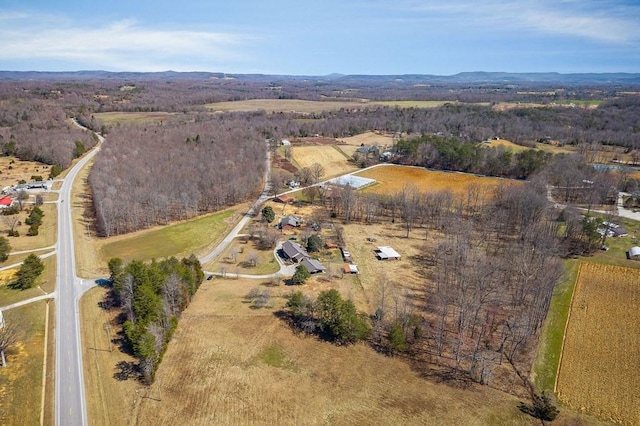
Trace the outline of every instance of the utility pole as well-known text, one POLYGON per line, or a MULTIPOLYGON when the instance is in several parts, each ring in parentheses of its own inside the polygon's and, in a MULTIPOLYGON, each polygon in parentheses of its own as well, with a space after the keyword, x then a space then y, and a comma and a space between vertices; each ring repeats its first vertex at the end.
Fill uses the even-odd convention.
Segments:
POLYGON ((109 351, 112 352, 112 344, 110 336, 110 326, 109 322, 106 322, 103 326, 103 327, 105 330, 106 331, 109 344, 109 351))

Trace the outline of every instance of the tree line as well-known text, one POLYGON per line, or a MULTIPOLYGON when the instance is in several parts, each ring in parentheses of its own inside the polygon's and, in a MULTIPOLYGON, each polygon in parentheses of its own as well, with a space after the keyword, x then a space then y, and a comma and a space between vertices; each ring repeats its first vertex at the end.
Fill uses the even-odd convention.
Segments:
POLYGON ((190 302, 203 280, 204 274, 198 260, 193 256, 179 260, 173 257, 160 261, 152 261, 149 265, 139 261, 132 261, 126 264, 120 258, 113 258, 108 263, 112 288, 107 305, 120 310, 124 335, 124 345, 139 361, 138 369, 144 381, 148 383, 153 382, 155 373, 173 333, 177 326, 179 318, 190 302))

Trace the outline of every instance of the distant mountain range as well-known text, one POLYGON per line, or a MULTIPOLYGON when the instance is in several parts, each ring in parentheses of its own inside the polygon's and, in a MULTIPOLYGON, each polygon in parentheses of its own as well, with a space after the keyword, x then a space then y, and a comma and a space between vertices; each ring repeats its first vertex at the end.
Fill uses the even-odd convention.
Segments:
POLYGON ((283 75, 215 73, 209 72, 176 72, 172 71, 158 72, 119 72, 97 71, 49 72, 29 71, 0 71, 0 81, 16 81, 33 80, 37 81, 106 79, 113 80, 201 80, 231 78, 240 80, 267 81, 281 80, 350 81, 382 83, 439 84, 533 84, 537 83, 552 84, 579 84, 632 85, 640 84, 640 73, 579 73, 565 74, 552 72, 538 73, 476 72, 465 72, 447 76, 423 74, 389 75, 354 75, 332 74, 324 76, 305 76, 283 75))

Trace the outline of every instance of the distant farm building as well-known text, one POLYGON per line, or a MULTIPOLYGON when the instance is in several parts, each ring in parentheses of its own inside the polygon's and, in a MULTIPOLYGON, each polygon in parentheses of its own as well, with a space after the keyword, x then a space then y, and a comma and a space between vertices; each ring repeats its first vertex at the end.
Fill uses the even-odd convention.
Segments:
POLYGON ((636 260, 640 260, 640 247, 636 246, 632 247, 631 247, 628 252, 630 260, 631 259, 636 260))
POLYGON ((376 256, 379 260, 397 260, 401 258, 400 254, 391 247, 389 246, 380 246, 375 250, 376 256))
POLYGON ((47 182, 45 181, 33 181, 26 184, 28 189, 35 189, 39 188, 43 189, 47 189, 47 182))
POLYGON ((324 245, 325 249, 334 249, 338 248, 338 246, 335 242, 329 241, 325 241, 324 245))
POLYGON ((284 146, 291 146, 291 142, 290 141, 286 139, 282 139, 281 141, 281 145, 284 146))
POLYGON ((628 231, 625 228, 621 227, 617 227, 611 230, 611 231, 614 237, 623 237, 628 235, 628 231))
POLYGON ((377 182, 373 179, 351 175, 345 175, 330 180, 326 183, 344 187, 349 186, 354 189, 358 189, 377 182))
POLYGON ((295 197, 285 194, 283 194, 274 198, 274 201, 280 203, 286 204, 291 203, 295 201, 295 197))

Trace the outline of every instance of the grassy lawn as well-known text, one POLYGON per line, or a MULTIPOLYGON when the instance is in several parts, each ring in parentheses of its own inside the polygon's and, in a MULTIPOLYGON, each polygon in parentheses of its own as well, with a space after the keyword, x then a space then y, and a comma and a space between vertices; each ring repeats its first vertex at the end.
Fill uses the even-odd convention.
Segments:
POLYGON ((235 212, 233 208, 184 222, 135 234, 124 238, 119 238, 102 246, 101 255, 105 262, 114 257, 119 257, 125 260, 149 260, 153 258, 162 258, 171 256, 182 257, 199 251, 211 245, 212 241, 217 240, 231 225, 230 220, 235 212))
POLYGON ((549 312, 541 333, 541 339, 536 360, 533 367, 535 378, 535 384, 539 390, 547 390, 552 391, 554 388, 562 346, 566 324, 570 309, 573 292, 580 260, 573 259, 565 261, 565 275, 562 282, 555 288, 550 307, 549 312))
POLYGON ((220 272, 223 268, 230 274, 241 273, 239 274, 262 275, 271 274, 277 272, 281 267, 274 257, 273 250, 259 250, 255 247, 255 243, 251 241, 245 243, 237 239, 221 254, 217 260, 205 265, 203 269, 213 272, 220 272), (258 255, 258 260, 255 266, 250 266, 249 259, 252 252, 258 255), (235 260, 232 260, 233 254, 235 252, 235 260))
POLYGON ((36 287, 24 290, 12 289, 7 286, 11 281, 13 276, 18 269, 17 268, 0 272, 0 307, 45 294, 41 291, 43 290, 48 293, 55 289, 56 266, 55 255, 42 260, 45 266, 43 274, 36 280, 36 287), (37 286, 40 286, 41 290, 37 286))
MULTIPOLYGON (((57 236, 57 205, 53 204, 44 204, 40 207, 44 214, 41 225, 37 236, 28 236, 29 225, 25 224, 25 220, 29 214, 31 206, 25 208, 22 212, 18 213, 18 218, 22 224, 14 228, 20 233, 20 237, 8 237, 12 252, 36 249, 50 246, 55 244, 57 236)), ((0 230, 8 230, 8 228, 4 223, 0 222, 0 230)))
POLYGON ((34 425, 39 423, 41 405, 43 352, 44 350, 45 302, 38 302, 9 311, 5 313, 6 321, 19 321, 22 326, 22 333, 17 344, 13 346, 6 352, 8 367, 0 369, 0 423, 10 425, 34 425))

